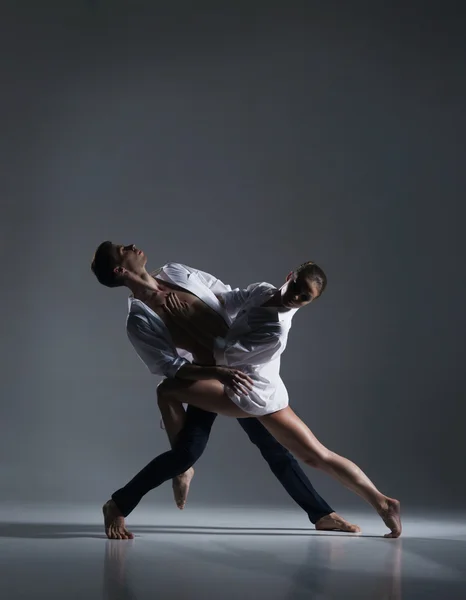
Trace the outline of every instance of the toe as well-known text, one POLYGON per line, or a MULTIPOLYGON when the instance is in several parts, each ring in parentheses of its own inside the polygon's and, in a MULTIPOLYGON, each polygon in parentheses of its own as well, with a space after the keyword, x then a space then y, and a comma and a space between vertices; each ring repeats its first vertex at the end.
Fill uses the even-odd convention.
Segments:
POLYGON ((385 538, 395 539, 399 537, 400 534, 401 533, 392 531, 392 532, 389 533, 384 535, 385 538))

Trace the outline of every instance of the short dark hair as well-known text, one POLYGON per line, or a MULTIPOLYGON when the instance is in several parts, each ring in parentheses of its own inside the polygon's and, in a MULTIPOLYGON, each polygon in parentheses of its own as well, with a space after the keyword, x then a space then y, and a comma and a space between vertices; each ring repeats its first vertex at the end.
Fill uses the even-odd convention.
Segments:
POLYGON ((313 262, 309 261, 302 264, 294 270, 297 276, 303 276, 311 281, 314 285, 318 291, 319 296, 323 293, 327 285, 327 277, 323 269, 313 262))
POLYGON ((96 250, 91 264, 91 268, 97 279, 101 284, 111 288, 124 286, 123 284, 116 274, 114 273, 114 269, 118 266, 118 262, 114 244, 110 241, 105 241, 100 244, 96 250))

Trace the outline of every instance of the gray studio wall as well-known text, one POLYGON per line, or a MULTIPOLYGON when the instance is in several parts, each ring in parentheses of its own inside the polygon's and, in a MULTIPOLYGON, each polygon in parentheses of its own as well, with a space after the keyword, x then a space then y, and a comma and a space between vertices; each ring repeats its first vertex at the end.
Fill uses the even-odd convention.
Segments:
MULTIPOLYGON (((154 2, 80 2, 58 3, 4 3, 2 24, 1 167, 2 238, 1 463, 1 499, 11 501, 102 501, 168 444, 159 426, 155 398, 156 382, 134 353, 125 335, 126 291, 100 287, 88 269, 94 249, 104 238, 144 247, 154 268, 168 261, 179 261, 211 272, 235 286, 265 279, 279 285, 292 267, 308 259, 319 261, 329 274, 329 288, 322 299, 296 316, 282 370, 293 406, 326 445, 358 462, 383 490, 410 505, 459 507, 465 500, 464 484, 457 475, 464 467, 464 218, 464 44, 460 23, 453 13, 437 14, 424 2, 424 11, 386 8, 387 3, 373 3, 369 11, 355 5, 290 4, 286 12, 272 2, 255 11, 243 3, 210 3, 193 10, 186 2, 159 9, 154 2)), ((209 449, 199 464, 190 503, 291 504, 237 424, 222 417, 216 424, 209 449)), ((321 474, 312 474, 317 488, 336 506, 360 501, 321 474)), ((147 505, 172 500, 169 484, 149 497, 147 505)))

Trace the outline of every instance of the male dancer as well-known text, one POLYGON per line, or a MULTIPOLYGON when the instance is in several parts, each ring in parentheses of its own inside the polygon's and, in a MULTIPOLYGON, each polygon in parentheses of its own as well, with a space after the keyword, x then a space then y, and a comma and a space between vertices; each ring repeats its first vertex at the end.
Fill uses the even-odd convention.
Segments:
MULTIPOLYGON (((381 494, 364 474, 354 464, 324 448, 287 405, 286 388, 278 389, 279 377, 271 387, 268 379, 252 373, 253 377, 249 377, 238 371, 222 367, 208 367, 185 363, 176 352, 175 344, 200 354, 204 353, 202 363, 212 364, 212 350, 208 345, 195 347, 198 340, 194 336, 187 342, 182 339, 183 328, 177 320, 176 308, 180 301, 195 315, 196 326, 202 330, 213 324, 212 336, 221 337, 218 325, 209 313, 207 300, 179 290, 174 292, 158 284, 145 270, 145 256, 133 247, 117 247, 118 255, 113 254, 107 266, 107 274, 113 274, 133 290, 139 308, 129 316, 128 325, 132 323, 138 353, 153 373, 160 369, 177 379, 194 380, 194 383, 171 381, 176 384, 167 390, 176 391, 176 402, 183 396, 186 403, 232 416, 246 416, 253 413, 259 414, 265 426, 299 453, 305 462, 327 471, 363 497, 374 506, 391 530, 390 537, 397 537, 401 531, 398 502, 381 494), (170 334, 173 342, 166 343, 163 351, 154 353, 153 348, 159 344, 164 332, 170 334), (252 410, 250 404, 244 404, 245 413, 240 407, 248 395, 260 401, 252 410), (275 395, 282 398, 282 407, 273 402, 275 395), (124 254, 128 249, 132 255, 124 254)), ((284 293, 263 283, 263 292, 254 295, 259 301, 250 307, 252 313, 257 307, 262 314, 270 308, 273 321, 277 314, 289 312, 306 304, 322 292, 325 281, 315 277, 311 280, 303 275, 300 285, 295 276, 286 284, 284 293), (295 297, 294 286, 307 292, 295 297), (291 297, 287 305, 279 298, 291 297)), ((279 341, 277 348, 278 356, 266 351, 271 331, 261 340, 260 325, 257 329, 259 337, 252 336, 246 344, 239 342, 233 353, 242 348, 245 355, 253 357, 248 342, 259 347, 257 355, 272 365, 268 375, 277 367, 277 358, 285 346, 291 320, 284 317, 275 321, 275 325, 280 321, 275 339, 279 341)), ((257 357, 243 360, 244 367, 259 361, 257 357)), ((176 424, 169 423, 172 435, 176 424)), ((236 333, 241 335, 241 325, 236 333)))
MULTIPOLYGON (((356 533, 360 528, 349 523, 339 516, 315 490, 295 459, 267 430, 256 418, 238 418, 238 422, 264 457, 272 471, 288 493, 307 514, 311 522, 320 530, 338 530, 356 533)), ((195 342, 171 322, 169 331, 162 320, 156 320, 155 326, 158 331, 157 341, 152 337, 149 343, 136 343, 137 332, 145 318, 144 312, 147 306, 133 296, 129 301, 130 309, 127 324, 128 335, 142 359, 150 362, 152 373, 172 377, 176 374, 176 370, 192 362, 213 364, 213 359, 195 342), (172 364, 167 363, 167 356, 175 351, 176 357, 172 364)), ((159 286, 178 291, 190 292, 189 296, 194 300, 193 294, 205 301, 196 304, 201 325, 206 317, 215 319, 215 333, 225 333, 238 311, 230 305, 227 309, 219 303, 217 297, 231 291, 231 287, 208 274, 173 262, 150 274, 150 280, 159 286)), ((97 248, 91 269, 102 284, 112 287, 124 285, 121 270, 139 262, 146 263, 146 258, 134 245, 125 247, 105 242, 97 248), (114 268, 121 269, 115 274, 114 268)), ((196 440, 196 447, 190 451, 197 457, 201 455, 207 443, 216 414, 191 409, 191 441, 196 440)), ((194 469, 190 468, 172 480, 176 502, 179 508, 184 507, 194 469)), ((170 413, 172 408, 160 399, 161 412, 170 413)), ((168 434, 173 446, 176 436, 168 434)), ((223 375, 226 379, 232 372, 225 370, 223 375)), ((210 323, 207 329, 213 330, 210 323)))
MULTIPOLYGON (((336 530, 357 533, 360 527, 349 523, 336 513, 317 492, 291 453, 280 444, 256 418, 238 418, 238 422, 262 454, 274 474, 288 493, 305 512, 318 530, 336 530)), ((143 321, 145 305, 132 296, 129 300, 130 310, 127 323, 128 335, 143 360, 151 360, 151 372, 173 378, 176 369, 194 360, 190 350, 194 352, 196 362, 213 363, 212 359, 197 343, 193 347, 191 338, 170 324, 170 332, 164 325, 163 321, 155 321, 159 333, 156 343, 152 337, 149 344, 138 344, 135 339, 135 333, 143 321), (175 351, 177 358, 171 365, 167 363, 167 356, 175 351), (175 339, 178 347, 173 347, 175 339)), ((175 263, 171 263, 150 274, 150 278, 160 286, 165 286, 169 289, 188 292, 204 299, 204 303, 199 302, 201 325, 203 317, 202 308, 213 307, 220 311, 222 319, 216 319, 216 333, 225 332, 237 313, 231 306, 227 312, 216 297, 231 291, 230 287, 209 274, 175 263)), ((105 242, 97 249, 91 267, 98 280, 108 287, 124 286, 119 273, 115 276, 114 269, 129 266, 136 261, 146 262, 146 258, 134 245, 125 247, 105 242)), ((189 457, 193 464, 202 453, 207 443, 216 414, 191 407, 189 432, 191 447, 189 457)), ((172 480, 176 502, 179 508, 184 507, 194 469, 190 467, 172 480)), ((160 400, 161 413, 172 411, 169 405, 160 400)), ((177 437, 168 435, 172 445, 177 437)), ((230 370, 224 370, 225 379, 230 375, 230 370)), ((210 318, 215 313, 210 311, 210 318)))

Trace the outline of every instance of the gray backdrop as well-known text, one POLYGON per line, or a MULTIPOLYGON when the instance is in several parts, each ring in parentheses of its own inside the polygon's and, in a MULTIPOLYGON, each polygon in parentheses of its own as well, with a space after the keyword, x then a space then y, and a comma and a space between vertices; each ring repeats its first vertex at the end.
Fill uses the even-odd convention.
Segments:
MULTIPOLYGON (((262 279, 280 285, 291 268, 312 258, 328 272, 329 284, 325 297, 296 316, 281 370, 294 407, 326 445, 358 462, 384 491, 409 505, 460 507, 466 499, 464 480, 465 355, 464 198, 465 53, 464 22, 448 3, 410 2, 335 3, 251 2, 67 2, 3 2, 0 43, 2 72, 1 119, 2 348, 1 353, 1 500, 27 502, 74 501, 99 503, 169 444, 158 426, 154 379, 136 356, 125 335, 126 291, 99 287, 89 268, 94 248, 105 239, 137 244, 149 254, 148 268, 176 260, 210 272, 236 287, 262 279)), ((292 504, 235 421, 219 417, 193 484, 190 503, 292 504)), ((317 487, 335 507, 362 502, 325 476, 308 470, 317 487)), ((168 484, 145 500, 147 505, 172 500, 168 484)))

